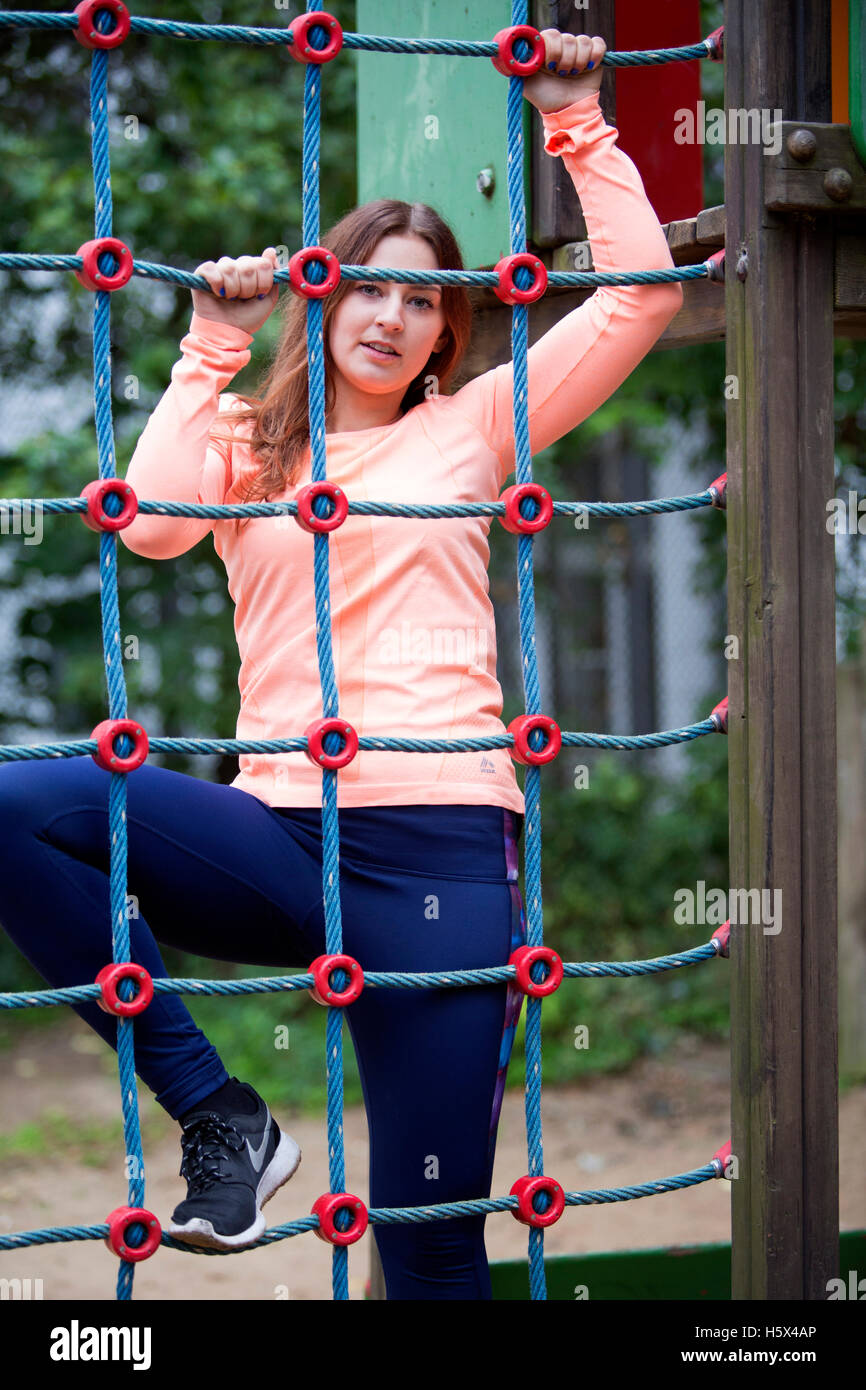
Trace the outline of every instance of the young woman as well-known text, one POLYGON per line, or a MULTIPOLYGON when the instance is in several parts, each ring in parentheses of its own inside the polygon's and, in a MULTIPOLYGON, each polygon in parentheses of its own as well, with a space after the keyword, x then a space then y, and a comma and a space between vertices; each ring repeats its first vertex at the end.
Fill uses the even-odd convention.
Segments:
MULTIPOLYGON (((424 971, 503 964, 526 936, 516 857, 525 803, 505 748, 475 754, 362 752, 338 774, 343 949, 369 970, 424 971)), ((300 754, 241 755, 234 783, 221 786, 145 763, 127 778, 128 881, 141 912, 131 923, 132 957, 157 977, 166 975, 157 942, 216 959, 303 970, 325 947, 322 877, 321 771, 300 754)), ((323 300, 328 475, 353 499, 429 502, 494 500, 514 467, 511 362, 445 393, 470 337, 470 304, 463 288, 349 281, 323 300)), ((464 738, 504 733, 487 571, 490 519, 351 517, 330 536, 331 617, 340 714, 362 734, 464 738)), ((198 266, 211 291, 193 291, 194 313, 169 385, 143 432, 126 476, 139 498, 215 503, 292 498, 311 475, 305 301, 285 295, 280 343, 259 396, 242 398, 223 389, 249 360, 253 335, 277 305, 275 249, 198 266)), ((370 1204, 409 1207, 489 1195, 502 1091, 522 996, 505 985, 455 990, 367 990, 347 1010, 370 1127, 370 1204)), ((17 871, 0 880, 0 920, 37 970, 55 987, 90 981, 110 958, 108 775, 87 757, 6 764, 0 770, 0 839, 17 871)), ((261 1207, 298 1167, 299 1151, 252 1087, 233 1078, 178 996, 159 994, 135 1022, 137 1073, 182 1127, 182 1171, 189 1188, 166 1229, 181 1240, 229 1249, 250 1244, 266 1229, 261 1207)), ((322 714, 313 594, 313 538, 289 517, 214 520, 139 516, 119 537, 133 553, 157 559, 177 557, 210 533, 226 567, 241 660, 238 738, 294 737, 322 714)), ((543 113, 546 152, 563 158, 581 200, 597 270, 672 267, 669 249, 638 174, 599 110, 603 39, 547 29, 545 68, 524 83, 524 96, 543 113)), ((530 441, 535 454, 571 430, 604 402, 647 353, 681 305, 682 289, 675 284, 603 288, 559 322, 528 351, 530 441)), ((491 1295, 482 1216, 374 1228, 390 1299, 488 1299, 491 1295)), ((464 268, 452 233, 427 205, 381 200, 353 210, 323 240, 341 262, 407 268, 464 268)), ((75 1010, 113 1047, 117 1023, 94 1004, 75 1010)))

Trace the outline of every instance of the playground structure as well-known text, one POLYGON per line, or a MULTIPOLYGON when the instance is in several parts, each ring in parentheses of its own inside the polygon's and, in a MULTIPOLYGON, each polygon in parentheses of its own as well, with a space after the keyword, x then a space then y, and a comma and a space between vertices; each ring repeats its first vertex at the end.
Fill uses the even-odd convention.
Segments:
MULTIPOLYGON (((0 26, 29 23, 67 29, 93 50, 92 95, 96 236, 75 255, 0 255, 0 267, 72 271, 94 294, 94 364, 99 474, 79 498, 41 500, 45 512, 77 512, 100 537, 103 622, 110 714, 85 741, 0 750, 0 758, 91 754, 111 775, 113 957, 94 985, 0 996, 4 1008, 40 1006, 98 997, 118 1018, 118 1051, 127 1153, 141 1159, 134 1065, 134 1017, 158 990, 233 994, 306 988, 327 1008, 330 1185, 309 1216, 267 1231, 265 1242, 313 1230, 333 1245, 334 1297, 347 1298, 347 1250, 372 1222, 408 1219, 398 1208, 369 1211, 345 1187, 342 1141, 342 1009, 365 987, 394 987, 396 976, 367 971, 340 952, 337 773, 361 748, 457 751, 507 745, 527 770, 525 860, 528 943, 505 967, 399 978, 406 985, 437 988, 517 979, 527 996, 526 1053, 529 1167, 507 1196, 414 1209, 413 1220, 509 1210, 528 1226, 531 1297, 546 1298, 542 1229, 585 1200, 625 1200, 728 1175, 732 1149, 740 1167, 733 1188, 732 1297, 752 1299, 820 1299, 839 1270, 836 1033, 835 685, 834 550, 823 520, 833 493, 833 331, 862 334, 866 315, 866 264, 851 221, 866 210, 866 187, 852 93, 851 124, 830 124, 831 0, 816 0, 791 29, 787 5, 727 3, 724 28, 699 43, 641 53, 608 51, 607 67, 725 58, 727 108, 784 110, 782 154, 767 157, 760 144, 726 144, 726 206, 667 229, 678 269, 605 275, 544 268, 543 252, 527 250, 520 174, 514 162, 507 182, 511 252, 490 271, 409 273, 329 264, 317 246, 321 69, 345 48, 462 53, 489 58, 507 84, 508 151, 521 152, 522 80, 538 57, 537 33, 501 28, 493 42, 392 40, 345 34, 325 12, 309 12, 282 31, 132 19, 119 0, 84 4, 73 15, 4 14, 0 26), (328 533, 354 512, 413 515, 419 508, 351 503, 326 477, 321 352, 309 378, 314 480, 293 503, 213 507, 139 502, 114 472, 108 361, 110 298, 134 273, 205 288, 197 276, 138 261, 112 230, 105 100, 109 54, 128 34, 281 43, 305 65, 303 246, 279 278, 308 299, 308 341, 321 342, 321 299, 343 277, 468 285, 490 291, 510 312, 515 381, 516 482, 497 502, 423 508, 424 515, 496 516, 516 536, 527 710, 499 740, 369 739, 339 718, 328 620, 328 533), (192 741, 197 752, 303 752, 323 769, 324 889, 328 951, 303 975, 239 981, 149 981, 127 964, 125 778, 154 751, 174 751, 179 740, 151 739, 127 711, 119 648, 115 534, 139 509, 166 515, 231 516, 292 514, 314 537, 324 718, 299 736, 253 745, 230 739, 192 741), (786 929, 771 938, 747 930, 731 932, 733 1137, 700 1169, 607 1194, 568 1193, 543 1168, 540 1115, 542 998, 568 977, 674 969, 728 953, 728 923, 703 946, 648 962, 564 963, 543 944, 540 869, 540 768, 566 744, 628 748, 729 732, 731 883, 782 891, 786 929), (540 709, 532 605, 532 537, 557 515, 631 515, 725 504, 726 474, 695 496, 619 505, 555 502, 532 479, 525 402, 528 303, 556 317, 573 306, 571 295, 544 302, 546 286, 578 292, 606 283, 650 283, 682 279, 687 300, 659 347, 727 337, 727 371, 739 377, 740 395, 728 403, 729 543, 729 631, 741 639, 727 697, 699 725, 633 739, 565 733, 540 709)), ((120 1259, 118 1298, 131 1297, 134 1264, 164 1245, 191 1252, 165 1235, 144 1204, 144 1178, 131 1176, 127 1201, 103 1225, 0 1236, 0 1250, 52 1239, 105 1239, 120 1259)), ((582 33, 586 15, 571 9, 559 27, 582 33)), ((549 161, 548 209, 557 216, 553 161, 549 161)), ((527 5, 514 0, 511 26, 525 26, 527 5)), ((863 41, 851 3, 851 53, 863 41)))

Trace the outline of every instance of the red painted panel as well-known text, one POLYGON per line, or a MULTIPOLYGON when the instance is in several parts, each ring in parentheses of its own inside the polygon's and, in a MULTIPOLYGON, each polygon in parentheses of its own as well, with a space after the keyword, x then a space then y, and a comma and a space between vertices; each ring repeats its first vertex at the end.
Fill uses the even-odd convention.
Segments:
MULTIPOLYGON (((704 60, 616 69, 616 122, 619 132, 618 146, 634 160, 660 223, 694 217, 703 207, 702 143, 676 144, 677 112, 685 107, 695 115, 700 97, 700 74, 704 60)), ((668 0, 653 6, 645 0, 616 0, 615 49, 620 51, 682 46, 695 43, 707 36, 701 32, 699 0, 668 0)))

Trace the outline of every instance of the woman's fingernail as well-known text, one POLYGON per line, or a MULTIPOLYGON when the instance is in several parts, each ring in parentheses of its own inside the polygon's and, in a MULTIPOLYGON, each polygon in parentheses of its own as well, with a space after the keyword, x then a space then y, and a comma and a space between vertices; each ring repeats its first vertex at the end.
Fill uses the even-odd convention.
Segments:
POLYGON ((258 294, 256 299, 260 300, 264 298, 266 296, 263 294, 258 294))
POLYGON ((579 69, 573 68, 570 73, 569 75, 576 75, 579 73, 579 69))
POLYGON ((550 62, 548 65, 549 70, 554 71, 556 70, 556 62, 554 61, 555 62, 550 62))
POLYGON ((595 62, 591 61, 587 64, 587 70, 591 69, 594 67, 594 63, 595 62))
POLYGON ((219 292, 221 296, 225 297, 225 289, 221 288, 219 292))

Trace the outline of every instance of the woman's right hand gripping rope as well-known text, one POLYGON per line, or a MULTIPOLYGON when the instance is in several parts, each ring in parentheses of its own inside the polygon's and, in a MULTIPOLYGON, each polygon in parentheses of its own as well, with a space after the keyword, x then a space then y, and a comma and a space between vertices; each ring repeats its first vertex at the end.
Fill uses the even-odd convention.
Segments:
POLYGON ((245 256, 235 259, 225 256, 216 261, 207 261, 197 266, 194 273, 203 277, 211 287, 210 291, 195 289, 191 291, 194 311, 203 317, 219 322, 232 324, 253 335, 261 327, 276 306, 280 285, 274 281, 274 273, 279 267, 276 249, 270 245, 259 257, 245 256))

